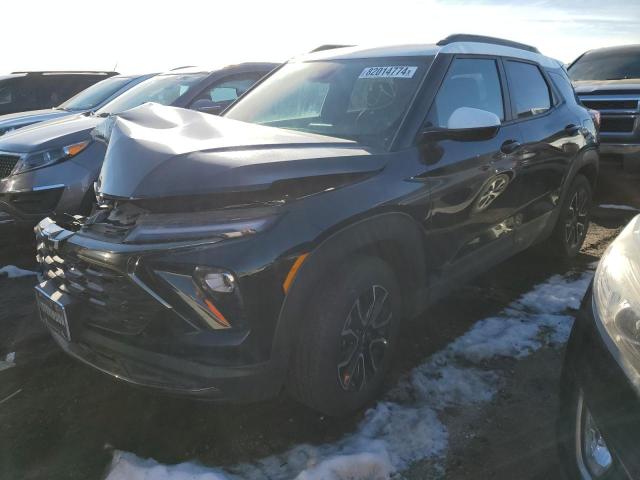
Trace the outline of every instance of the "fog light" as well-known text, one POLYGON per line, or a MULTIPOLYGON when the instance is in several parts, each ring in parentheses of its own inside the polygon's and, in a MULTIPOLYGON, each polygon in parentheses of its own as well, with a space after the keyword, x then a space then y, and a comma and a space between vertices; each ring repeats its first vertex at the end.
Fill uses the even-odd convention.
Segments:
POLYGON ((583 457, 578 459, 581 469, 586 469, 589 474, 589 478, 597 479, 603 477, 610 469, 613 463, 613 459, 605 441, 590 412, 584 404, 582 393, 581 392, 578 404, 578 419, 577 428, 581 429, 577 440, 580 448, 578 452, 583 457))
POLYGON ((601 477, 612 466, 612 457, 604 439, 601 434, 588 410, 586 410, 583 441, 585 458, 588 468, 594 477, 601 477))
POLYGON ((208 273, 204 275, 203 280, 205 283, 212 291, 222 293, 230 293, 234 291, 235 285, 235 279, 233 275, 227 272, 216 272, 214 273, 208 273))

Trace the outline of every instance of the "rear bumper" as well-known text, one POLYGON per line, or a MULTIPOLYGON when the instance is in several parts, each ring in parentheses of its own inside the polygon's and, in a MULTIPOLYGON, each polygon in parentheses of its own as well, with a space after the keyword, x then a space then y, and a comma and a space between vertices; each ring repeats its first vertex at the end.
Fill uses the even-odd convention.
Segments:
POLYGON ((640 477, 640 457, 636 448, 640 443, 640 392, 620 366, 617 359, 618 355, 614 346, 601 333, 592 309, 592 299, 590 291, 584 300, 569 341, 565 361, 562 400, 566 403, 571 396, 572 391, 583 390, 585 401, 604 437, 610 450, 630 479, 640 477))
POLYGON ((640 144, 611 143, 602 142, 600 145, 600 153, 604 155, 638 155, 640 161, 640 144))

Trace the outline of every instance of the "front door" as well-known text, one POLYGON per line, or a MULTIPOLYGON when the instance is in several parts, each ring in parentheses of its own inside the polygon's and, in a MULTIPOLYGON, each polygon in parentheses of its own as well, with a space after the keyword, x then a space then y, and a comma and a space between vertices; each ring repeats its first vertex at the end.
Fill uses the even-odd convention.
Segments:
POLYGON ((425 177, 428 182, 432 204, 432 212, 427 230, 430 238, 428 255, 437 266, 442 278, 450 282, 477 272, 509 256, 513 251, 513 233, 519 220, 516 214, 522 205, 515 170, 521 141, 519 126, 508 123, 509 109, 505 99, 504 79, 498 58, 464 56, 454 59, 430 109, 427 120, 427 128, 448 128, 451 117, 460 108, 471 108, 493 113, 504 123, 494 138, 483 140, 457 140, 449 139, 430 142, 423 146, 423 160, 427 166, 425 177))

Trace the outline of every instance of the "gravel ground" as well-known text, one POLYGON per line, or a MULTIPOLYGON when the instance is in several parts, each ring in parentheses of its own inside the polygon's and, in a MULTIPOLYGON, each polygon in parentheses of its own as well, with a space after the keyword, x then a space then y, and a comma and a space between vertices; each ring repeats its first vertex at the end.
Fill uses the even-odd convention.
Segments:
MULTIPOLYGON (((253 405, 215 405, 159 396, 121 384, 63 355, 51 342, 36 319, 32 293, 33 277, 12 279, 0 278, 1 297, 0 324, 4 333, 0 338, 0 360, 8 352, 16 352, 17 366, 0 371, 0 479, 101 479, 116 447, 166 464, 194 459, 208 465, 223 466, 266 456, 303 442, 315 444, 335 441, 352 430, 362 418, 360 414, 345 420, 327 419, 284 397, 253 405)), ((448 411, 449 449, 444 465, 416 464, 403 475, 415 479, 443 477, 450 479, 562 479, 555 453, 553 425, 555 418, 557 385, 563 351, 548 347, 520 360, 507 359, 485 366, 504 377, 499 392, 491 402, 463 411, 448 411)), ((602 215, 592 224, 583 252, 572 266, 547 261, 528 251, 497 267, 405 325, 398 357, 387 384, 391 387, 404 374, 468 330, 477 320, 494 314, 553 273, 564 273, 569 268, 585 268, 597 261, 606 246, 614 238, 633 212, 615 211, 602 215)), ((23 241, 13 242, 1 249, 0 266, 11 264, 34 269, 29 235, 23 241)))

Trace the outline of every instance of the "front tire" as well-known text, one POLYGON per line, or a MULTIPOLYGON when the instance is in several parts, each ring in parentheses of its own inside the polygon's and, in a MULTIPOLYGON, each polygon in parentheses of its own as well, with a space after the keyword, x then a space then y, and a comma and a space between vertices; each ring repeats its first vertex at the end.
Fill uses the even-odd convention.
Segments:
POLYGON ((288 388, 295 398, 314 409, 331 416, 342 416, 358 410, 375 398, 382 388, 385 374, 388 369, 397 341, 401 310, 400 290, 393 272, 387 264, 379 258, 362 256, 355 258, 335 268, 325 277, 311 297, 307 316, 301 329, 292 360, 288 388))

